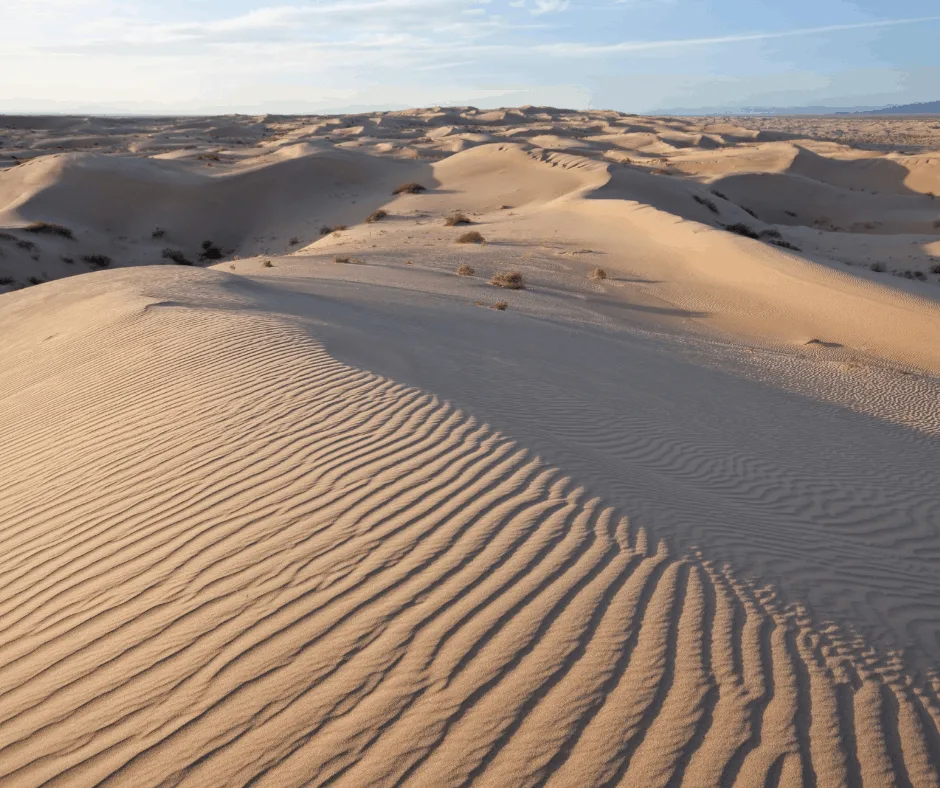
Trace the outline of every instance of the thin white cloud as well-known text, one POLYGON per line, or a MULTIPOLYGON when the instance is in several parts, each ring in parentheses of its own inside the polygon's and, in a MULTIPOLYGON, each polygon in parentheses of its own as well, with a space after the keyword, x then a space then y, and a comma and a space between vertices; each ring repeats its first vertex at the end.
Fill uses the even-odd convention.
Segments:
POLYGON ((557 13, 566 10, 570 4, 569 0, 535 0, 535 8, 532 9, 532 14, 537 15, 552 13, 557 13))
POLYGON ((593 44, 581 42, 564 42, 540 45, 535 49, 558 56, 593 56, 601 54, 629 53, 663 49, 677 49, 712 45, 808 36, 836 32, 875 28, 880 28, 936 21, 940 20, 940 15, 923 17, 884 20, 781 31, 760 32, 714 37, 710 37, 645 41, 630 41, 611 44, 593 44))

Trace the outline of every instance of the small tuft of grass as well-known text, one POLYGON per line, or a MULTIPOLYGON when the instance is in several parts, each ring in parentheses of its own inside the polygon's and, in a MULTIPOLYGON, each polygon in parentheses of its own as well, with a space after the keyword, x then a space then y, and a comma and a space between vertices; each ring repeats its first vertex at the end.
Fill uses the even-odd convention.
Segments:
POLYGON ((393 195, 404 194, 417 194, 421 192, 426 191, 426 187, 421 184, 414 182, 411 182, 402 184, 395 188, 392 193, 393 195))
POLYGON ((781 234, 778 230, 774 229, 765 229, 758 234, 763 238, 774 239, 778 239, 783 238, 781 234))
POLYGON ((190 266, 194 265, 194 262, 188 259, 183 252, 169 248, 165 248, 161 254, 162 259, 167 259, 179 265, 185 265, 190 266))
POLYGON ((366 219, 366 223, 374 223, 383 219, 387 217, 388 213, 384 209, 379 209, 370 214, 366 219))
POLYGON ((471 266, 467 264, 463 264, 458 267, 456 274, 459 276, 473 276, 475 273, 475 269, 471 266))
POLYGON ((32 251, 36 249, 36 245, 34 242, 20 239, 21 240, 16 240, 16 246, 23 249, 27 251, 32 251))
POLYGON ((74 258, 67 256, 63 256, 60 258, 64 263, 69 264, 74 264, 74 258))
POLYGON ((740 206, 743 210, 754 218, 759 218, 756 213, 751 209, 745 206, 740 206))
POLYGON ((728 197, 723 193, 715 189, 712 189, 711 192, 714 195, 726 201, 729 201, 728 197))
POLYGON ((470 231, 460 235, 457 239, 457 243, 467 244, 470 243, 476 243, 480 244, 485 243, 485 238, 477 231, 470 231))
POLYGON ((589 274, 589 278, 592 280, 607 280, 607 274, 605 270, 596 266, 589 274))
POLYGON ((731 225, 724 225, 724 229, 730 232, 752 239, 759 239, 760 235, 747 225, 743 223, 736 223, 731 225))
POLYGON ((273 267, 273 263, 269 260, 265 260, 264 262, 263 260, 262 267, 265 268, 271 268, 273 267))
POLYGON ((783 248, 799 252, 802 251, 801 248, 785 240, 781 239, 772 239, 768 242, 774 245, 783 248))
POLYGON ((524 289, 523 277, 519 271, 501 271, 495 273, 490 280, 490 284, 507 289, 511 289, 515 290, 524 289))
POLYGON ((219 153, 211 152, 200 154, 197 158, 200 160, 213 161, 217 162, 221 161, 220 156, 217 154, 219 153))
POLYGON ((503 311, 507 310, 508 303, 504 301, 499 301, 494 304, 492 308, 496 310, 503 311))
POLYGON ((43 283, 43 280, 37 277, 33 276, 29 276, 27 280, 31 285, 37 285, 43 283))
POLYGON ((165 229, 160 227, 156 227, 151 234, 151 238, 156 240, 165 237, 166 233, 165 229))
POLYGON ((16 282, 12 277, 6 276, 0 276, 0 286, 7 286, 12 285, 16 282))
POLYGON ((693 199, 698 203, 708 208, 712 213, 718 214, 719 210, 716 204, 711 200, 707 198, 703 197, 699 195, 693 195, 693 199))
POLYGON ((405 265, 411 266, 412 264, 413 266, 413 260, 409 259, 405 261, 405 265))
POLYGON ((110 257, 100 254, 84 255, 82 258, 85 263, 101 268, 109 267, 113 261, 110 257))
POLYGON ((936 274, 940 274, 940 264, 935 264, 929 269, 931 273, 936 274))
POLYGON ((54 235, 68 239, 74 240, 74 235, 71 229, 57 224, 42 222, 36 222, 25 227, 24 231, 29 233, 40 234, 54 235))
POLYGON ((469 225, 473 223, 465 214, 457 212, 453 214, 445 219, 444 225, 450 227, 462 225, 469 225))
POLYGON ((886 269, 884 263, 877 262, 870 265, 870 270, 874 272, 879 273, 885 272, 886 269))
POLYGON ((289 241, 289 246, 295 246, 300 244, 300 239, 297 237, 291 237, 289 241))
POLYGON ((202 251, 199 258, 203 261, 210 260, 220 260, 224 256, 222 250, 211 241, 207 240, 202 243, 202 251))
POLYGON ((351 262, 351 258, 348 256, 342 256, 336 255, 338 256, 334 256, 333 262, 337 264, 347 264, 351 262))
POLYGON ((329 226, 322 226, 320 229, 320 235, 323 236, 329 235, 333 230, 333 228, 329 226))

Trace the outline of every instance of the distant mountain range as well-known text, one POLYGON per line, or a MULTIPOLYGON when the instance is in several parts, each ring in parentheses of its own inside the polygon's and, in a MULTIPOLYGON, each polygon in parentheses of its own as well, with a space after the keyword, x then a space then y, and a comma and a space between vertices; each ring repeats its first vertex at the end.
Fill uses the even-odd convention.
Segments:
POLYGON ((933 101, 929 102, 924 102, 890 106, 866 111, 861 114, 912 115, 940 115, 940 101, 933 101))
POLYGON ((934 101, 899 105, 881 106, 864 106, 834 107, 822 105, 791 107, 769 107, 765 106, 743 107, 721 107, 673 108, 660 110, 651 114, 686 116, 728 116, 813 115, 940 115, 940 101, 934 101))

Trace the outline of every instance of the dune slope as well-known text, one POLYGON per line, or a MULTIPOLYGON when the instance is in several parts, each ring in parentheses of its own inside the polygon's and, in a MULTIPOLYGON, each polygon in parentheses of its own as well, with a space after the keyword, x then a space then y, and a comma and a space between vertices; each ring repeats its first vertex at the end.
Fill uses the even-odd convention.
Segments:
POLYGON ((930 485, 938 448, 927 435, 780 390, 705 363, 676 340, 559 325, 379 286, 273 276, 255 279, 199 269, 156 267, 93 274, 6 296, 0 327, 9 339, 0 371, 5 492, 0 518, 0 785, 701 785, 937 785, 940 759, 940 616, 938 504, 930 485))

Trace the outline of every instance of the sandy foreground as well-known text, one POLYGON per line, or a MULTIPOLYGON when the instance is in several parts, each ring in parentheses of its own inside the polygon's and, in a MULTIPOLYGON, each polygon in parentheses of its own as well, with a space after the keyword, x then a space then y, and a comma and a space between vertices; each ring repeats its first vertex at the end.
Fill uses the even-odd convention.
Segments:
POLYGON ((126 119, 0 117, 0 425, 0 786, 256 786, 940 786, 940 197, 940 119, 673 119, 529 108, 491 112, 455 108, 337 117, 126 119), (519 271, 523 290, 488 283, 498 271, 519 271), (476 230, 486 243, 456 242, 476 230), (426 189, 392 194, 409 181, 426 189))

